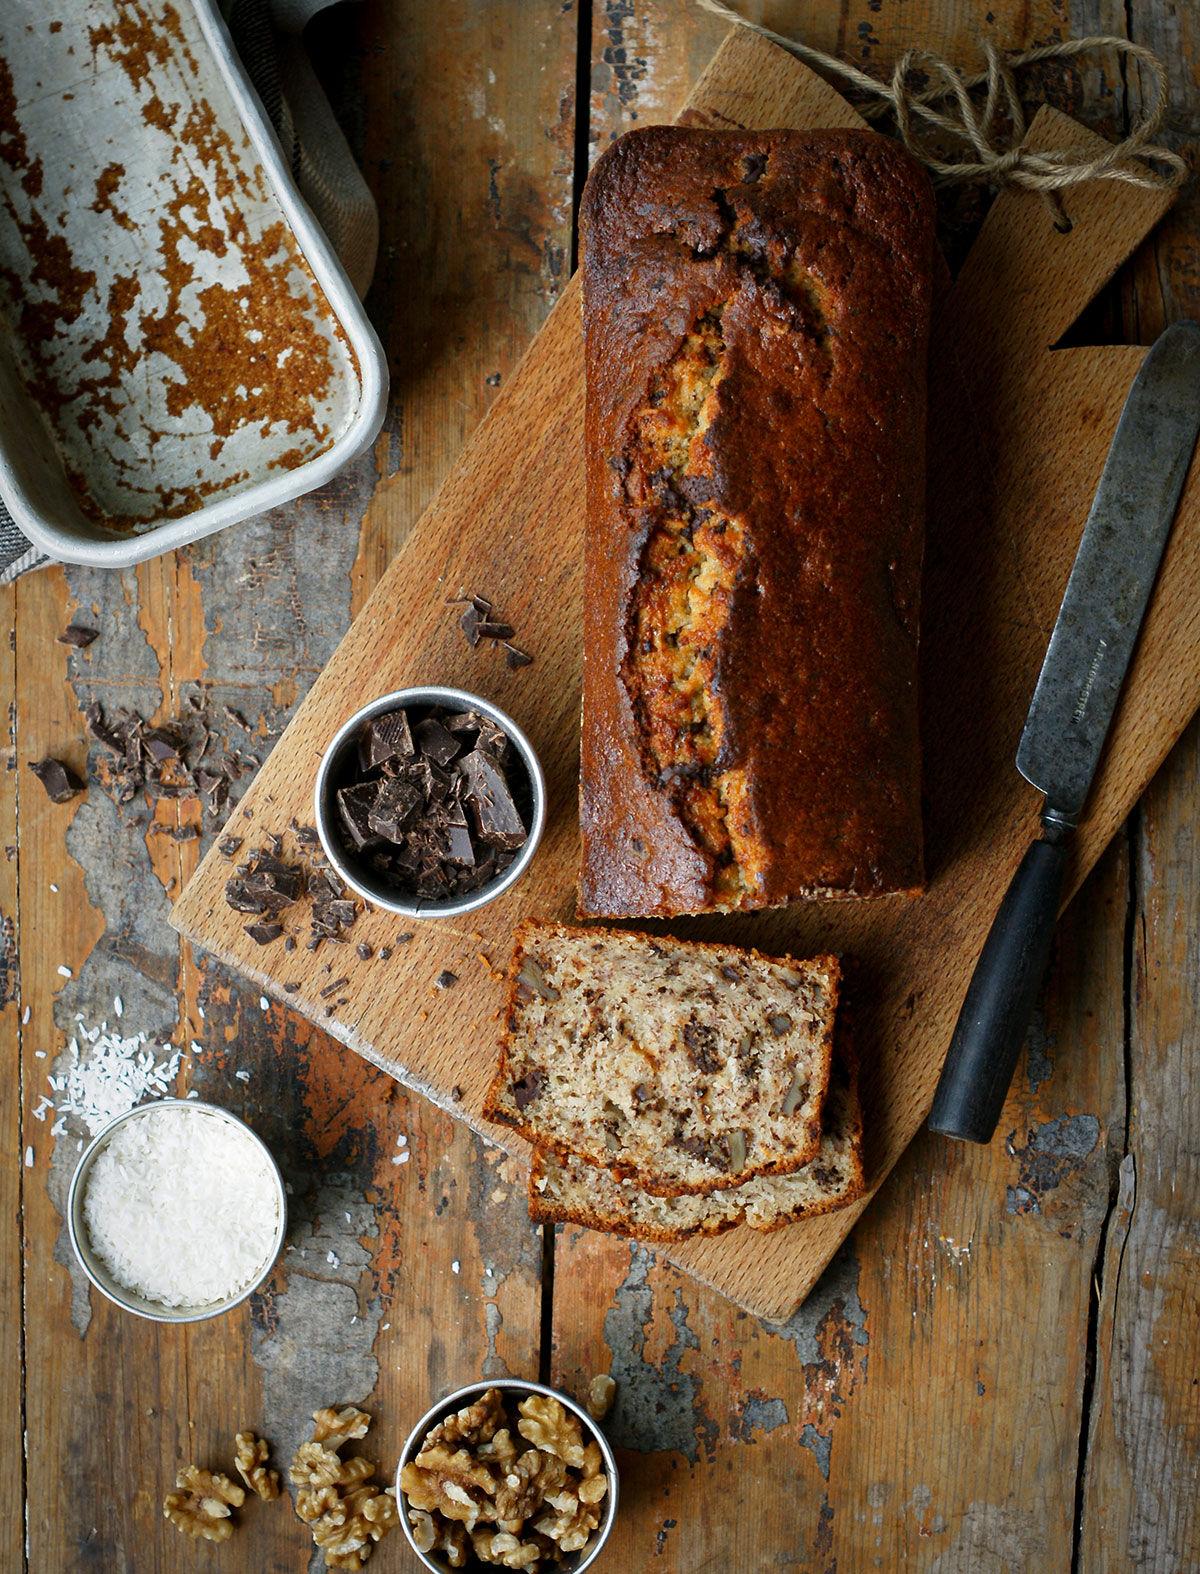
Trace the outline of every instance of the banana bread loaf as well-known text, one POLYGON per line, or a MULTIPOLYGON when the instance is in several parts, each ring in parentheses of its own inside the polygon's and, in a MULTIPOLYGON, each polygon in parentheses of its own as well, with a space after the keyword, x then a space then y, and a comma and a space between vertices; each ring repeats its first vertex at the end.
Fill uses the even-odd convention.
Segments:
POLYGON ((787 1175, 756 1177, 736 1187, 704 1194, 664 1198, 576 1159, 538 1150, 534 1153, 529 1182, 530 1215, 537 1222, 568 1222, 635 1238, 659 1242, 676 1242, 695 1236, 718 1235, 742 1223, 763 1231, 775 1230, 787 1223, 832 1211, 860 1198, 866 1191, 862 1152, 862 1117, 857 1088, 857 1067, 844 1049, 840 1026, 831 1080, 822 1115, 822 1137, 818 1154, 811 1163, 787 1175))
POLYGON ((919 594, 923 541, 926 362, 934 238, 932 194, 923 171, 900 147, 868 131, 725 133, 660 126, 624 135, 602 157, 588 180, 582 207, 588 505, 581 803, 583 861, 578 910, 585 916, 654 916, 767 907, 802 897, 914 892, 923 880, 916 680, 919 594))
POLYGON ((796 961, 727 946, 530 921, 519 926, 510 971, 500 1065, 483 1112, 515 1128, 537 1146, 581 1158, 665 1196, 712 1191, 761 1175, 791 1172, 816 1157, 821 1137, 821 1111, 829 1081, 832 1038, 840 976, 836 958, 796 961))

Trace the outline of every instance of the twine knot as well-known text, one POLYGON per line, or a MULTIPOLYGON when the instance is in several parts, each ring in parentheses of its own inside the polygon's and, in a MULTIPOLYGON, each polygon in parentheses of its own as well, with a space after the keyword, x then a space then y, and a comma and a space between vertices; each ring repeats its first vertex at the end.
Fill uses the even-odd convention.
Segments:
POLYGON ((1040 193, 1055 206, 1057 193, 1069 186, 1096 179, 1116 180, 1144 188, 1172 189, 1185 183, 1190 167, 1179 153, 1152 140, 1161 128, 1168 106, 1166 75, 1162 60, 1148 48, 1117 36, 1098 35, 1041 46, 1009 55, 985 40, 986 69, 969 75, 930 51, 910 49, 896 63, 889 82, 883 82, 850 63, 746 19, 721 0, 697 0, 702 9, 770 39, 810 65, 843 79, 869 98, 860 111, 869 122, 891 114, 905 148, 929 170, 936 184, 1011 185, 1040 193), (1050 60, 1063 60, 1101 49, 1113 50, 1143 66, 1153 83, 1150 102, 1126 136, 1099 154, 1082 147, 1035 151, 1022 146, 1028 127, 1015 76, 1024 67, 1050 60))

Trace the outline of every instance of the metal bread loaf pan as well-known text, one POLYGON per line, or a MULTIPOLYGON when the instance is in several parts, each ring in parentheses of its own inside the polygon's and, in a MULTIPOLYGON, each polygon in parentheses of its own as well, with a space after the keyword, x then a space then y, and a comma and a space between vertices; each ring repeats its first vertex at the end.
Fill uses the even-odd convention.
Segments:
POLYGON ((344 270, 301 198, 212 0, 92 0, 84 7, 46 8, 37 0, 9 0, 0 13, 0 493, 18 525, 39 548, 64 561, 118 567, 154 556, 317 488, 373 440, 383 420, 387 381, 384 354, 344 270))

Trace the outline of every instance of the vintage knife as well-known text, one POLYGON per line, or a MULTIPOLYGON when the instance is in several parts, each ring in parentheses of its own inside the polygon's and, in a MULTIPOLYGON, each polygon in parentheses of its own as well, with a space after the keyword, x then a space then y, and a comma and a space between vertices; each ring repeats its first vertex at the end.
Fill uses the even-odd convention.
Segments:
POLYGON ((972 977, 943 1068, 929 1122, 932 1129, 958 1139, 987 1143, 994 1133, 1048 962, 1067 858, 1067 841, 1083 810, 1134 649, 1200 431, 1200 324, 1182 321, 1163 332, 1145 358, 1128 395, 1085 527, 1019 744, 1016 768, 1045 798, 1041 819, 1045 835, 1028 849, 1003 900, 972 977))

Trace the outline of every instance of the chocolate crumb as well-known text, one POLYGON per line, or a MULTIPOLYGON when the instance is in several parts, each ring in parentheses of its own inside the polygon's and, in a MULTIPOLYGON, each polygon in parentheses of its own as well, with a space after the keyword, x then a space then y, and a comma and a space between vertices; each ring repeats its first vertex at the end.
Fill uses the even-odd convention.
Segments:
POLYGON ((326 999, 335 994, 345 986, 349 981, 348 977, 343 976, 336 979, 319 992, 320 999, 326 999))
POLYGON ((461 1085, 456 1084, 451 1090, 451 1098, 456 1102, 461 1101, 464 1095, 464 1091, 461 1085))
POLYGON ((373 955, 372 947, 366 941, 360 941, 356 947, 356 951, 359 958, 364 961, 370 960, 373 955))
POLYGON ((295 951, 297 943, 295 937, 290 934, 285 937, 284 947, 285 951, 290 952, 295 951))
POLYGON ((97 639, 99 631, 83 625, 72 623, 57 637, 57 642, 78 649, 86 648, 97 639))
POLYGON ((243 844, 243 839, 227 835, 218 842, 218 851, 227 858, 232 858, 239 850, 243 844))
POLYGON ((413 938, 413 932, 404 932, 397 935, 395 941, 396 945, 403 945, 409 943, 413 938))
POLYGON ((518 669, 533 663, 534 658, 531 654, 509 642, 505 641, 504 645, 506 665, 510 669, 518 669))
POLYGON ((280 923, 272 921, 260 921, 246 927, 245 932, 260 945, 264 945, 278 938, 283 932, 283 928, 280 923))
POLYGON ((434 987, 440 990, 444 990, 451 987, 458 982, 458 975, 448 970, 444 970, 436 977, 434 987))
POLYGON ((385 945, 379 948, 378 956, 379 960, 386 961, 393 955, 392 949, 389 945, 385 945))
POLYGON ((299 981, 291 981, 284 984, 283 988, 286 993, 293 993, 299 990, 300 986, 299 981))

